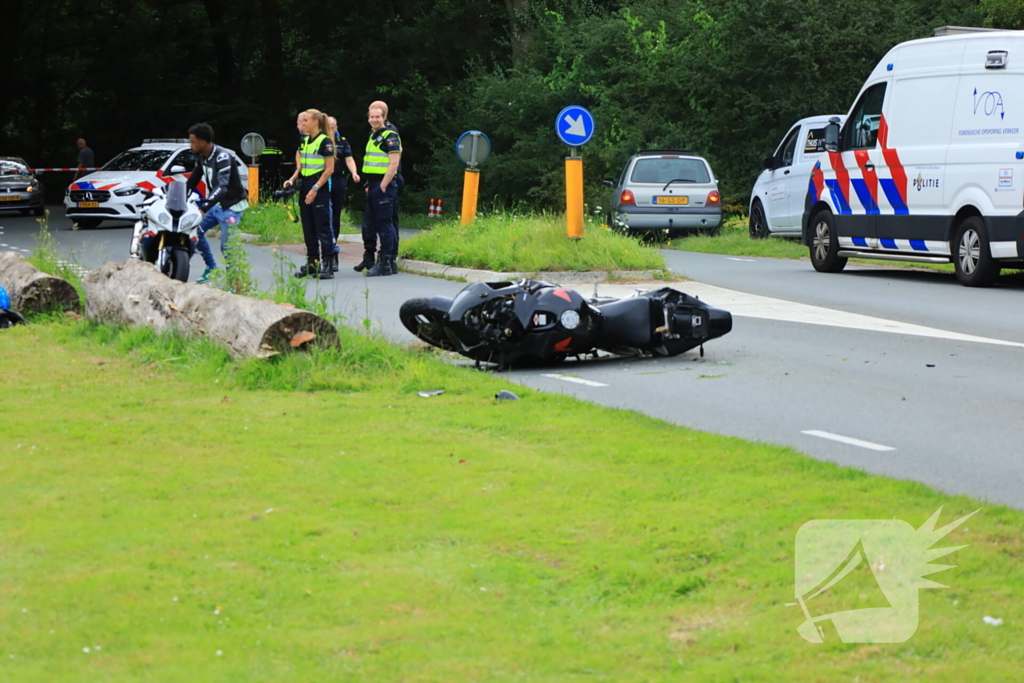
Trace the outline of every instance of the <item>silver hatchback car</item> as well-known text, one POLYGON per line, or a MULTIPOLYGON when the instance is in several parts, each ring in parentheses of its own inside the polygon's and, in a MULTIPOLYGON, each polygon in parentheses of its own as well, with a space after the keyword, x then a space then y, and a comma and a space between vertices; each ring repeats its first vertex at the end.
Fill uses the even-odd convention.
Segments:
POLYGON ((722 216, 721 201, 717 182, 707 161, 691 152, 680 150, 644 150, 629 159, 618 179, 605 179, 603 183, 613 188, 607 219, 613 229, 642 234, 662 233, 674 237, 697 233, 718 234, 722 216))

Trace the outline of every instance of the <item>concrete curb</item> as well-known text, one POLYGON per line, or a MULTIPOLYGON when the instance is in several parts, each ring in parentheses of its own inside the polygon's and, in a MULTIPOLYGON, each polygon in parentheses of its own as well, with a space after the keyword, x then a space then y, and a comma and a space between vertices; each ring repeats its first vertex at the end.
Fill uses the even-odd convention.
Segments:
MULTIPOLYGON (((561 284, 584 284, 604 282, 610 279, 609 273, 592 271, 584 272, 552 272, 528 273, 500 272, 465 268, 409 259, 398 259, 398 265, 407 271, 419 274, 461 279, 469 283, 517 280, 526 277, 561 284)), ((653 271, 613 271, 610 277, 627 280, 654 280, 655 276, 653 271)))

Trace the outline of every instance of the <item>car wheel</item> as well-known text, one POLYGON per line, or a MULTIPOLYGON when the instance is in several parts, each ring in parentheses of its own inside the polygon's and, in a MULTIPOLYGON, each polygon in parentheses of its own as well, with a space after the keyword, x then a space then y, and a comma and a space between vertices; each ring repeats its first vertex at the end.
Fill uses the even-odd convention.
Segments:
POLYGON ((961 222, 953 247, 953 258, 957 279, 962 285, 972 287, 990 287, 1000 272, 1000 267, 997 261, 992 258, 987 232, 981 217, 973 216, 961 222))
POLYGON ((759 199, 755 199, 751 208, 749 220, 749 234, 752 239, 763 239, 770 236, 770 232, 762 205, 759 199))
POLYGON ((93 229, 97 227, 102 223, 102 219, 98 218, 79 218, 75 221, 80 229, 93 229))
POLYGON ((810 248, 810 257, 813 267, 819 272, 839 272, 844 269, 848 261, 847 257, 839 257, 839 243, 833 214, 826 209, 816 214, 811 221, 812 241, 810 248))

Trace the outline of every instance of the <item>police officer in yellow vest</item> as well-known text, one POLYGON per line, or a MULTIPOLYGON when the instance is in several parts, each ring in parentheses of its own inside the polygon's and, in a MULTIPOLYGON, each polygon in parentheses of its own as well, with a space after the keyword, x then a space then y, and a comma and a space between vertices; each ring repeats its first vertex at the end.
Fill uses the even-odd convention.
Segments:
POLYGON ((296 171, 283 185, 288 188, 300 176, 300 211, 307 254, 307 263, 294 275, 299 278, 310 276, 326 279, 333 279, 332 265, 334 241, 331 226, 330 193, 326 186, 335 168, 335 145, 327 134, 329 130, 327 116, 318 110, 310 109, 298 114, 297 127, 306 136, 298 151, 296 171))
POLYGON ((364 223, 368 228, 363 234, 364 248, 363 262, 358 265, 366 267, 373 263, 378 237, 380 245, 376 263, 367 272, 368 277, 394 275, 398 270, 395 261, 395 230, 393 222, 394 201, 397 195, 397 185, 394 181, 401 159, 401 143, 398 135, 385 127, 385 115, 381 107, 370 107, 368 114, 368 122, 372 129, 367 143, 363 161, 362 174, 367 187, 367 196, 364 223))

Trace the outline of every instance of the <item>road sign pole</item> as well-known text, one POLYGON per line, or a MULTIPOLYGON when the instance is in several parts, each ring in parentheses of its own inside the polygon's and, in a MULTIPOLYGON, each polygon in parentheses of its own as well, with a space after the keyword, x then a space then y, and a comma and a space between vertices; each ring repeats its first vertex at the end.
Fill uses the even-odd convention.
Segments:
POLYGON ((570 157, 566 157, 565 161, 566 183, 566 212, 567 234, 568 238, 576 240, 583 238, 583 171, 582 158, 573 153, 570 157))
POLYGON ((466 168, 464 175, 464 185, 461 216, 461 225, 468 225, 474 221, 476 216, 478 197, 480 173, 477 168, 471 166, 466 168))
POLYGON ((255 164, 249 165, 248 186, 248 200, 251 205, 253 205, 259 202, 259 166, 255 164))

